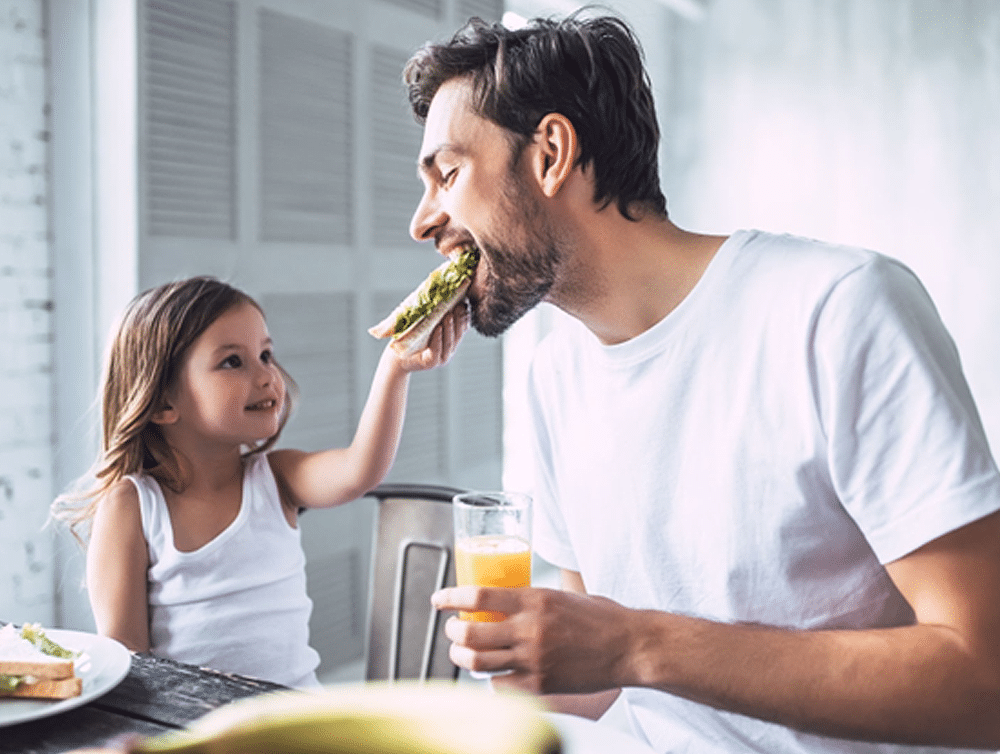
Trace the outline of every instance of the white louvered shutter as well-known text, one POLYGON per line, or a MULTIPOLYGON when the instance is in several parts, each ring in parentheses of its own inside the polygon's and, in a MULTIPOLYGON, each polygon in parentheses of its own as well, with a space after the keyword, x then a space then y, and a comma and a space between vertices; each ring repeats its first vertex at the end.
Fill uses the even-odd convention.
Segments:
POLYGON ((234 239, 236 224, 235 179, 236 161, 234 9, 231 3, 209 0, 197 3, 181 0, 148 0, 146 4, 143 65, 144 103, 142 123, 145 127, 143 146, 145 185, 145 232, 151 236, 162 236, 234 239))
POLYGON ((372 207, 371 237, 373 245, 379 249, 402 248, 412 252, 408 229, 412 214, 421 197, 422 188, 419 182, 408 178, 415 175, 415 161, 421 142, 421 131, 410 113, 405 91, 400 82, 400 72, 409 56, 407 52, 374 43, 370 49, 371 176, 372 184, 372 207))
POLYGON ((464 19, 476 16, 488 21, 493 21, 498 20, 503 16, 504 6, 503 0, 459 0, 458 5, 458 17, 464 19))
POLYGON ((353 54, 352 34, 263 9, 259 12, 260 106, 260 238, 264 241, 350 245, 353 239, 353 166, 354 158, 352 82, 353 54))

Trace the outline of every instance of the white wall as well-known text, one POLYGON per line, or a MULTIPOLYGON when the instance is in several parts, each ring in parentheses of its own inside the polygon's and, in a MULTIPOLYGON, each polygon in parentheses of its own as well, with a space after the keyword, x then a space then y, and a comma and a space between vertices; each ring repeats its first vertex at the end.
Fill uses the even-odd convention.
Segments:
POLYGON ((676 95, 686 106, 666 113, 666 190, 675 221, 689 228, 721 232, 749 226, 796 233, 875 248, 905 261, 923 279, 956 341, 994 448, 1000 448, 1000 310, 1000 168, 1000 4, 992 0, 712 0, 703 23, 676 25, 673 38, 684 64, 673 72, 676 95))
POLYGON ((54 617, 52 547, 50 532, 42 530, 52 493, 52 363, 53 303, 48 231, 48 137, 43 0, 0 0, 0 618, 51 622, 54 617))

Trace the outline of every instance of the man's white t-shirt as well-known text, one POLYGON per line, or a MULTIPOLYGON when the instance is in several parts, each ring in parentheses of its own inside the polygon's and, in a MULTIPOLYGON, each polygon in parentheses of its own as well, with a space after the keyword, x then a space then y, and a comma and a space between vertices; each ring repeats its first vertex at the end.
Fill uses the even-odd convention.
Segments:
MULTIPOLYGON (((606 347, 574 320, 539 346, 529 384, 537 454, 535 543, 539 556, 559 567, 579 571, 588 590, 631 607, 664 610, 725 622, 748 622, 799 629, 858 628, 907 624, 915 618, 883 567, 937 537, 1000 508, 1000 479, 953 344, 922 285, 904 265, 877 253, 753 231, 738 231, 723 244, 697 285, 674 311, 648 331, 622 344, 606 347)), ((656 691, 628 688, 622 696, 636 726, 662 752, 914 752, 918 749, 832 740, 711 708, 656 691)))

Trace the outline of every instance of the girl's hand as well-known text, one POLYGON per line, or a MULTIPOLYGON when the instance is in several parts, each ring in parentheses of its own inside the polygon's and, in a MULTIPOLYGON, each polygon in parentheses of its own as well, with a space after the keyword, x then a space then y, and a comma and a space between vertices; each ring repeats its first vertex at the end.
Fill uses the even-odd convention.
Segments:
POLYGON ((450 359, 469 326, 470 316, 467 302, 463 300, 443 318, 433 332, 426 348, 408 357, 396 357, 399 365, 406 372, 420 371, 434 368, 446 364, 450 359))

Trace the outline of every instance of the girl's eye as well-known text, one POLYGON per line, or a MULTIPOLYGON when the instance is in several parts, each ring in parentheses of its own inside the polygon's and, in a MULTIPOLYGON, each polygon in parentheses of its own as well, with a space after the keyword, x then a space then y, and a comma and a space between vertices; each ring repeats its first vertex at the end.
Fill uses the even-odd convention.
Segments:
POLYGON ((264 350, 260 356, 262 363, 267 364, 271 364, 274 358, 272 350, 264 350))
POLYGON ((457 174, 457 168, 453 168, 443 175, 442 180, 442 184, 446 186, 450 185, 454 180, 457 174))
POLYGON ((233 354, 226 358, 221 364, 222 367, 232 369, 238 368, 242 366, 242 361, 239 355, 233 354))

